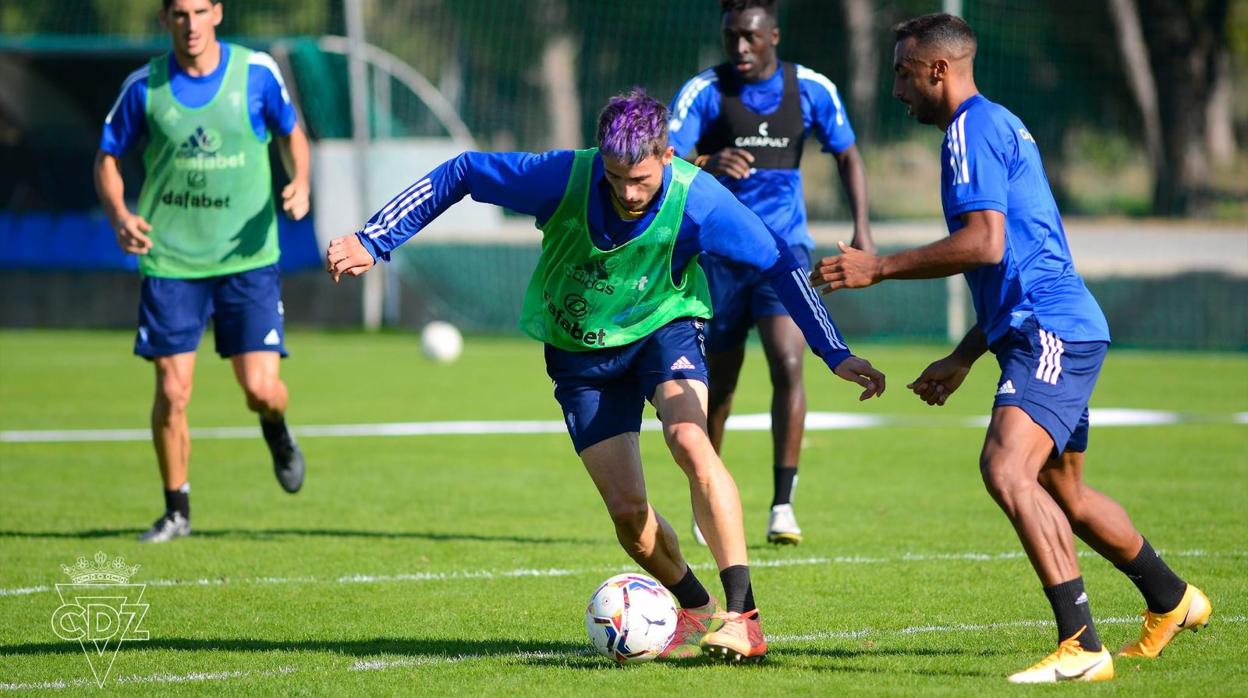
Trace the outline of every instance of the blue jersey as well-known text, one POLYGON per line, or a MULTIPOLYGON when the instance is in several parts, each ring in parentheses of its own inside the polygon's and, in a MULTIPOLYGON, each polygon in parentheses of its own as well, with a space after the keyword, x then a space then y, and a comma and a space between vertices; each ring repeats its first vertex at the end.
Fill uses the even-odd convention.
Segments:
POLYGON ((1068 341, 1109 341, 1108 325, 1099 306, 1075 270, 1061 219, 1044 171, 1037 144, 1022 122, 1010 111, 978 94, 959 105, 942 143, 942 205, 950 234, 964 227, 960 215, 977 210, 996 210, 1005 216, 1004 254, 999 264, 980 267, 964 273, 970 287, 979 325, 990 345, 1033 315, 1041 327, 1068 341))
MULTIPOLYGON (((807 230, 800 170, 760 170, 753 171, 750 177, 740 180, 724 176, 719 180, 789 245, 801 245, 813 249, 814 243, 807 230)), ((822 146, 823 152, 840 153, 855 144, 855 136, 834 83, 816 71, 797 64, 796 69, 803 123, 807 133, 813 133, 822 146)), ((715 69, 707 69, 685 84, 670 105, 669 140, 678 155, 687 156, 692 153, 698 140, 720 114, 720 93, 715 69)), ((768 80, 742 85, 741 99, 746 108, 761 115, 769 114, 779 109, 784 89, 782 70, 778 69, 768 80)))
MULTIPOLYGON (((465 196, 536 217, 539 227, 554 214, 565 193, 574 157, 572 150, 541 153, 498 153, 466 152, 444 163, 403 191, 372 217, 356 235, 375 258, 390 259, 388 254, 465 196)), ((711 176, 700 171, 690 184, 681 225, 675 243, 672 259, 674 281, 678 281, 686 265, 700 252, 714 253, 764 272, 805 335, 812 349, 833 368, 850 354, 815 291, 810 286, 803 267, 769 228, 711 176)), ((633 239, 647 229, 657 213, 670 184, 671 166, 665 168, 662 188, 642 218, 625 222, 615 211, 611 202, 612 195, 600 156, 595 158, 591 175, 595 184, 588 201, 587 221, 592 242, 601 249, 611 250, 633 239)))
MULTIPOLYGON (((291 133, 298 119, 279 69, 270 55, 255 51, 249 59, 247 101, 252 127, 258 139, 264 141, 270 131, 283 135, 291 133)), ((119 157, 147 132, 146 106, 149 67, 145 65, 127 77, 113 106, 106 118, 100 143, 100 150, 119 157)), ((187 108, 199 108, 209 103, 217 93, 225 76, 231 45, 221 41, 221 60, 212 73, 199 77, 190 76, 177 63, 172 53, 168 55, 171 90, 176 100, 187 108)))

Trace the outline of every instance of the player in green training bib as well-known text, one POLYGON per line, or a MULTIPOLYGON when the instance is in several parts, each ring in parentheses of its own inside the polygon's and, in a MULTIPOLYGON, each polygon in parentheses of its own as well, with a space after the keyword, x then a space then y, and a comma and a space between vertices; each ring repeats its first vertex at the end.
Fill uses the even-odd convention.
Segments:
POLYGON ((645 338, 672 320, 683 317, 707 318, 711 313, 709 291, 700 265, 687 264, 678 282, 673 279, 672 253, 683 216, 689 185, 699 169, 681 160, 672 160, 671 190, 650 223, 636 238, 609 250, 599 249, 586 234, 576 234, 588 229, 587 216, 592 164, 599 149, 575 151, 572 170, 562 202, 542 228, 545 233, 542 252, 525 296, 520 327, 530 336, 565 351, 583 351, 629 344, 645 338), (593 302, 568 304, 568 298, 585 298, 580 294, 591 287, 596 291, 593 302), (612 276, 635 282, 611 283, 612 276))
POLYGON ((218 354, 230 359, 249 408, 258 414, 279 484, 291 494, 303 486, 304 458, 286 426, 287 389, 279 377, 280 358, 286 356, 278 266, 279 253, 268 149, 274 131, 291 183, 282 190, 282 209, 291 219, 300 220, 309 210, 309 148, 277 66, 269 55, 217 41, 215 31, 222 18, 222 5, 214 0, 164 0, 160 20, 170 33, 174 50, 156 57, 128 77, 105 123, 94 171, 98 194, 123 250, 138 254, 142 285, 135 353, 152 361, 156 371, 156 391, 152 414, 153 440, 164 487, 165 512, 141 538, 145 542, 163 542, 190 534, 189 471, 190 442, 186 411, 190 399, 197 347, 211 316, 218 354), (118 159, 145 136, 143 159, 145 176, 135 213, 128 208, 118 159))
POLYGON ((670 590, 681 607, 674 636, 660 657, 680 657, 698 653, 734 661, 761 661, 768 649, 752 590, 738 488, 707 437, 707 379, 703 327, 712 310, 699 256, 703 251, 723 255, 767 276, 815 352, 835 374, 864 388, 861 400, 884 392, 884 376, 863 359, 852 356, 808 282, 803 268, 755 215, 710 175, 677 158, 668 144, 668 109, 637 89, 611 99, 598 118, 598 149, 541 153, 462 153, 403 191, 356 233, 332 240, 327 253, 328 270, 335 277, 362 274, 464 196, 534 216, 543 232, 542 252, 525 296, 521 321, 523 331, 544 343, 546 365, 575 450, 604 501, 619 543, 635 562, 670 590), (693 509, 715 559, 724 591, 722 609, 686 563, 671 525, 649 504, 639 448, 641 417, 647 400, 656 408, 670 454, 687 477, 693 509))

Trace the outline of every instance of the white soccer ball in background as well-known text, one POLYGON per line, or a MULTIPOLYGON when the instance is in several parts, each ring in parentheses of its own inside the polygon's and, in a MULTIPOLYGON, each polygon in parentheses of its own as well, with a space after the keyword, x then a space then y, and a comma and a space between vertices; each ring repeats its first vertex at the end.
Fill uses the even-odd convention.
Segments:
POLYGON ((591 642, 598 651, 621 664, 643 663, 652 660, 668 645, 676 631, 677 613, 675 602, 669 592, 655 580, 642 574, 622 574, 610 578, 601 584, 591 597, 586 612, 586 626, 591 642))
POLYGON ((441 363, 448 363, 457 359, 462 352, 463 342, 462 335, 454 325, 443 321, 433 321, 424 326, 421 333, 421 347, 425 356, 434 361, 441 363))

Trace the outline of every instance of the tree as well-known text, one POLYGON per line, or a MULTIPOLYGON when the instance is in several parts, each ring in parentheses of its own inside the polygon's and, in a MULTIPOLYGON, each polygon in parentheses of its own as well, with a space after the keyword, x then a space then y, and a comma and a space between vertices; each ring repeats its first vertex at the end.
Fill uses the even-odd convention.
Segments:
POLYGON ((1117 29, 1124 68, 1143 119, 1154 172, 1153 211, 1158 214, 1179 216, 1192 212, 1199 204, 1199 196, 1209 183, 1210 165, 1208 129, 1211 115, 1219 108, 1220 61, 1226 61, 1229 0, 1110 0, 1110 9, 1117 29))

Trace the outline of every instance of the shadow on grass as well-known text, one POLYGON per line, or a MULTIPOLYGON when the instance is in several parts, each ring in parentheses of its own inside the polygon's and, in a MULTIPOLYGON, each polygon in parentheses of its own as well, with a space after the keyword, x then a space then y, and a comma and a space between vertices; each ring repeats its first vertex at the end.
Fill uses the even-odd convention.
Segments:
MULTIPOLYGON (((266 540, 288 537, 355 538, 380 539, 413 539, 433 541, 540 544, 561 544, 600 545, 603 541, 599 539, 505 535, 494 535, 467 533, 427 531, 378 531, 343 529, 301 528, 244 529, 240 528, 209 529, 194 528, 192 538, 266 540)), ((125 528, 121 529, 92 529, 77 531, 30 531, 0 530, 0 538, 75 539, 136 538, 147 529, 125 528)))
MULTIPOLYGON (((861 660, 882 659, 894 657, 968 659, 987 657, 1006 653, 947 649, 889 647, 866 649, 796 647, 786 645, 771 647, 765 662, 731 665, 730 671, 791 671, 795 669, 834 673, 887 674, 893 675, 899 673, 936 676, 977 677, 996 676, 993 671, 976 671, 954 666, 965 662, 947 662, 948 666, 933 668, 929 666, 912 666, 900 667, 893 663, 883 666, 865 665, 861 660), (856 660, 852 663, 812 664, 804 660, 805 656, 838 660, 856 660)), ((600 670, 604 668, 603 658, 583 651, 575 655, 538 653, 519 657, 522 663, 529 666, 581 670, 600 670)), ((701 656, 689 659, 671 660, 662 663, 670 667, 714 669, 728 664, 721 661, 711 661, 701 656)))
MULTIPOLYGON (((583 643, 555 641, 383 638, 361 640, 306 640, 284 641, 240 638, 156 638, 127 645, 126 651, 285 653, 313 652, 334 654, 356 659, 350 669, 363 671, 482 659, 509 659, 533 667, 597 671, 621 668, 608 659, 595 653, 583 643)), ((772 649, 765 662, 732 668, 736 671, 767 671, 800 669, 804 671, 890 675, 899 673, 934 676, 975 677, 995 676, 995 672, 967 670, 965 661, 949 661, 936 668, 930 666, 864 665, 863 660, 892 657, 970 659, 1001 653, 969 650, 895 647, 863 649, 784 646, 772 649), (811 664, 803 660, 809 656, 835 661, 831 664, 811 664)), ((0 656, 72 655, 83 651, 76 642, 0 645, 0 656)), ((725 664, 700 658, 663 662, 666 667, 711 670, 725 664)))
MULTIPOLYGON (((435 639, 401 638, 345 639, 303 639, 299 641, 275 641, 245 638, 154 638, 126 645, 126 652, 180 652, 331 653, 356 659, 351 668, 364 671, 442 662, 460 662, 488 658, 510 659, 530 667, 577 669, 581 671, 602 671, 618 665, 579 642, 523 641, 516 639, 435 639)), ((735 669, 749 671, 772 671, 795 668, 789 659, 816 657, 831 659, 870 659, 874 657, 925 657, 972 658, 994 653, 964 651, 959 649, 903 648, 897 647, 868 649, 783 647, 773 649, 765 662, 735 669)), ((938 669, 926 668, 873 667, 840 663, 823 666, 801 662, 801 671, 868 673, 906 673, 972 677, 991 676, 985 672, 975 672, 951 667, 938 669)), ((35 656, 56 656, 60 654, 78 654, 83 651, 79 644, 70 642, 0 644, 0 657, 35 656)), ((665 662, 665 666, 677 668, 703 668, 725 666, 720 662, 709 663, 704 657, 665 662)))

